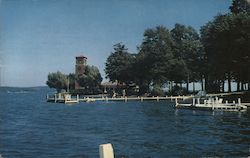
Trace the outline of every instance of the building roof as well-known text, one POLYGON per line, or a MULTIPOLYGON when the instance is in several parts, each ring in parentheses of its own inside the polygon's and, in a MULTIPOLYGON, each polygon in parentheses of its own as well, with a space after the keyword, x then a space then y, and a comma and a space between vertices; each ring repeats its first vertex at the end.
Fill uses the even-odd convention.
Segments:
POLYGON ((87 59, 88 58, 82 55, 79 56, 76 56, 77 59, 82 58, 83 58, 87 59))

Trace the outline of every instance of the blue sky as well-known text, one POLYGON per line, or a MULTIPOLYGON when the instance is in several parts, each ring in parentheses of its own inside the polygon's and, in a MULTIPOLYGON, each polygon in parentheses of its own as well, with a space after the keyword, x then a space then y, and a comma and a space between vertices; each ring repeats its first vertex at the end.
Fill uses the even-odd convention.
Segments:
POLYGON ((49 72, 54 72, 58 70, 64 73, 74 72, 75 56, 80 55, 85 55, 88 59, 88 64, 97 66, 102 74, 103 78, 105 77, 104 68, 106 59, 113 50, 113 45, 119 42, 123 42, 131 52, 136 53, 136 47, 142 42, 144 29, 150 28, 161 25, 171 29, 175 23, 179 23, 192 26, 197 30, 219 13, 223 13, 227 12, 231 2, 230 0, 104 0, 21 0, 0 0, 0 65, 2 68, 1 76, 2 86, 19 86, 23 87, 30 86, 42 86, 46 84, 47 76, 49 72))

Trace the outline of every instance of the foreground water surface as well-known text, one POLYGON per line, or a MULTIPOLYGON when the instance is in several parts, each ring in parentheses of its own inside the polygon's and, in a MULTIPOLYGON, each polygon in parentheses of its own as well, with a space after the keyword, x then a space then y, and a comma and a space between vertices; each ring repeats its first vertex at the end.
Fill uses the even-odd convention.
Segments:
POLYGON ((130 101, 126 103, 122 102, 105 102, 83 103, 72 105, 68 105, 51 103, 47 103, 45 98, 48 88, 0 88, 0 154, 5 158, 95 158, 99 157, 99 144, 112 143, 117 158, 123 157, 130 158, 154 158, 177 157, 247 157, 250 153, 250 112, 222 112, 198 111, 179 109, 174 108, 173 103, 165 101, 157 102, 153 101, 143 102, 130 101))

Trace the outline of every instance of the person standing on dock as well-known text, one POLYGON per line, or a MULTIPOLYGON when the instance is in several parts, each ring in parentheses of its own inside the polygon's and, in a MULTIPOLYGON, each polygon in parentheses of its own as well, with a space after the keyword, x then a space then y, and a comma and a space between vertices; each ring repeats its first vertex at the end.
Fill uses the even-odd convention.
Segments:
POLYGON ((125 98, 126 94, 126 90, 124 88, 122 91, 123 98, 125 98))
POLYGON ((112 98, 116 98, 116 94, 115 90, 113 90, 113 94, 112 98))

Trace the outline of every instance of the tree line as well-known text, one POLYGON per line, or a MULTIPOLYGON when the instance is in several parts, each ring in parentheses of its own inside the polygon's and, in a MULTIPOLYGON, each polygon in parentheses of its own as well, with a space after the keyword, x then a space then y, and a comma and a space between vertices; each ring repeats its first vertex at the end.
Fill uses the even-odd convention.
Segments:
POLYGON ((146 29, 143 35, 143 40, 138 48, 138 52, 134 54, 129 52, 125 45, 121 43, 114 45, 114 50, 107 59, 105 67, 106 77, 113 81, 129 84, 134 83, 140 86, 140 94, 151 92, 163 93, 163 88, 168 86, 171 91, 178 90, 184 83, 186 88, 180 88, 184 91, 188 92, 189 88, 189 84, 197 82, 201 83, 201 89, 210 92, 223 92, 225 83, 227 83, 229 93, 232 89, 230 83, 237 82, 237 90, 250 90, 250 31, 250 4, 245 0, 233 0, 229 8, 231 12, 224 14, 220 14, 200 28, 200 32, 197 32, 194 28, 180 24, 176 24, 171 30, 163 26, 158 26, 154 28, 146 29))
POLYGON ((51 73, 48 74, 48 79, 46 83, 50 88, 54 88, 58 91, 56 92, 60 92, 63 90, 68 90, 72 93, 76 93, 93 94, 100 93, 101 91, 100 84, 101 86, 102 78, 98 68, 95 66, 86 65, 85 69, 85 73, 79 76, 77 76, 73 73, 67 74, 65 74, 59 71, 51 73), (75 84, 76 80, 78 83, 82 88, 78 90, 75 90, 75 84))

